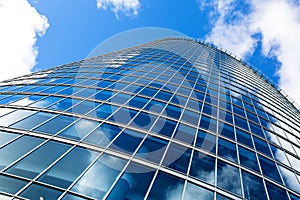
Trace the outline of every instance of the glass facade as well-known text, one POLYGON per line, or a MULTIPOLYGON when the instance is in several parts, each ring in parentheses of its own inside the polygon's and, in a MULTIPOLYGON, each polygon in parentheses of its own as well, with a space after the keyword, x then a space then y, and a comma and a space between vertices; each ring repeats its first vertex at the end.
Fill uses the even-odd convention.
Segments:
POLYGON ((216 48, 191 39, 170 38, 68 64, 9 80, 0 83, 0 199, 60 199, 64 200, 101 199, 247 199, 295 200, 300 198, 300 112, 285 96, 256 72, 237 59, 216 48))

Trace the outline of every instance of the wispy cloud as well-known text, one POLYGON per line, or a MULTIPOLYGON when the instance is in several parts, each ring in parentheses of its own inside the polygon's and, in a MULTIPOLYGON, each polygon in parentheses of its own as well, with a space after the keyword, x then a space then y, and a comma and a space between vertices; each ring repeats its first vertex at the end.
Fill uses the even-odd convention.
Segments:
POLYGON ((29 73, 33 67, 36 63, 36 58, 38 54, 38 50, 36 46, 37 37, 40 37, 45 34, 45 32, 49 26, 48 22, 46 17, 38 13, 36 9, 29 4, 27 0, 0 0, 0 29, 1 27, 0 36, 0 53, 1 57, 0 62, 0 80, 2 80, 29 73))
POLYGON ((300 104, 300 92, 299 88, 300 82, 300 61, 299 57, 300 51, 300 42, 299 38, 300 32, 300 4, 292 0, 252 0, 244 1, 222 0, 215 0, 213 1, 202 1, 200 5, 202 9, 208 6, 213 7, 213 12, 211 12, 211 22, 213 26, 212 30, 207 36, 206 40, 226 49, 239 56, 244 57, 248 56, 252 54, 260 39, 262 43, 262 54, 267 57, 271 57, 275 56, 282 66, 276 71, 280 79, 278 84, 300 104), (255 36, 259 35, 263 36, 260 38, 255 36))
POLYGON ((130 16, 134 16, 138 15, 138 9, 140 8, 140 4, 139 0, 97 0, 97 8, 107 10, 105 9, 110 8, 114 13, 117 19, 119 18, 119 12, 123 12, 125 15, 130 16))

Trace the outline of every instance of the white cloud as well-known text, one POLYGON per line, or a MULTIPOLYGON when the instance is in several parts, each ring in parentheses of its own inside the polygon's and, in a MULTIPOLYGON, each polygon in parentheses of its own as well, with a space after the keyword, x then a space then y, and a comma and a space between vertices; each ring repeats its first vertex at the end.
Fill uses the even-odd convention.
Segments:
MULTIPOLYGON (((299 57, 300 51, 300 42, 299 38, 300 32, 300 5, 292 0, 250 0, 246 1, 220 0, 216 0, 208 5, 213 6, 214 10, 211 14, 213 29, 207 36, 206 40, 226 49, 239 56, 244 57, 252 54, 259 40, 257 37, 254 37, 255 34, 261 34, 262 49, 264 56, 270 57, 275 56, 282 65, 277 72, 280 79, 279 86, 285 90, 300 104, 300 61, 299 57), (242 2, 246 7, 241 8, 242 2)), ((200 6, 208 6, 206 2, 200 6)))
POLYGON ((0 53, 1 57, 0 62, 0 80, 11 78, 21 75, 29 73, 33 67, 36 63, 35 60, 38 54, 38 50, 35 44, 37 40, 37 36, 41 36, 45 34, 45 32, 49 25, 45 16, 39 14, 36 9, 29 4, 27 0, 0 0, 0 29, 1 27, 0 36, 0 53))
POLYGON ((119 12, 123 12, 128 16, 136 16, 138 13, 138 9, 140 8, 140 4, 139 0, 97 0, 97 8, 103 9, 105 10, 108 8, 110 8, 114 13, 117 19, 118 19, 118 14, 119 12))

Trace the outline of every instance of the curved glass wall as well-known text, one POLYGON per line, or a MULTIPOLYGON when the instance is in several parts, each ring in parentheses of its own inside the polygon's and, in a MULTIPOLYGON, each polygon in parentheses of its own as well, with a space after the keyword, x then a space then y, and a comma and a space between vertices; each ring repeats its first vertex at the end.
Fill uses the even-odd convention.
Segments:
POLYGON ((300 113, 282 94, 246 65, 220 50, 192 40, 175 38, 156 41, 140 46, 76 62, 2 82, 0 88, 0 198, 29 199, 191 199, 268 199, 293 200, 300 199, 300 113))

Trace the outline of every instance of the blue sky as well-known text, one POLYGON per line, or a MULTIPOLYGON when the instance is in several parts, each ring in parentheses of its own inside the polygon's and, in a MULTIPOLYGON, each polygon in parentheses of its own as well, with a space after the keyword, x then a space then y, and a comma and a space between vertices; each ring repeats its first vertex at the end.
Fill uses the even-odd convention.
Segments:
POLYGON ((228 50, 256 67, 289 93, 295 99, 300 102, 300 59, 297 53, 300 53, 300 44, 297 40, 300 33, 300 4, 295 0, 175 0, 60 0, 47 1, 37 0, 0 0, 0 25, 4 31, 0 32, 0 41, 3 45, 0 49, 1 55, 5 55, 0 63, 2 72, 0 78, 4 79, 28 73, 34 71, 60 65, 85 58, 93 48, 106 39, 121 32, 135 28, 150 27, 158 27, 171 29, 182 33, 188 36, 209 42, 228 50))

